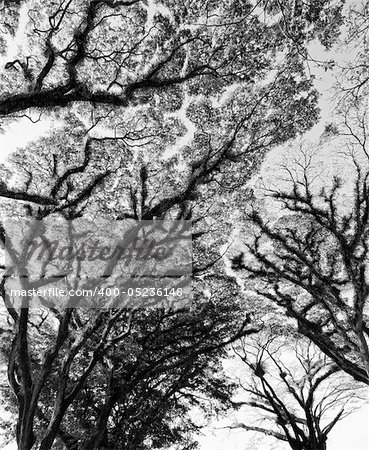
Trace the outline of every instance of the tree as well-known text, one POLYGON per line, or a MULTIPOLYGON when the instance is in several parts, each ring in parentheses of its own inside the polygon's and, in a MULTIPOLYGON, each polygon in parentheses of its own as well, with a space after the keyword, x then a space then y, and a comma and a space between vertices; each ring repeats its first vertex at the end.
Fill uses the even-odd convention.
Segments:
MULTIPOLYGON (((199 394, 219 398, 226 404, 229 390, 221 375, 217 361, 226 345, 251 330, 249 319, 238 304, 236 287, 227 277, 208 276, 199 282, 192 307, 180 310, 132 310, 125 308, 111 310, 51 309, 47 319, 37 311, 24 308, 17 310, 9 306, 9 313, 14 323, 11 349, 6 346, 9 381, 18 403, 17 439, 19 448, 51 448, 57 440, 72 449, 76 446, 101 448, 107 445, 123 448, 151 448, 182 441, 184 433, 195 428, 185 413, 199 394), (209 299, 202 298, 205 288, 210 294, 209 299), (219 379, 213 377, 219 371, 219 379)), ((3 166, 3 177, 7 182, 3 190, 3 211, 21 218, 29 217, 40 218, 52 215, 70 219, 84 215, 96 218, 103 212, 114 220, 126 217, 138 218, 144 210, 151 217, 151 211, 144 203, 156 201, 151 208, 167 213, 181 204, 180 195, 173 195, 175 201, 164 202, 159 193, 146 188, 152 180, 141 168, 138 174, 132 173, 125 211, 100 207, 122 198, 123 189, 112 189, 108 183, 117 181, 108 177, 127 173, 126 164, 131 154, 111 145, 103 147, 98 139, 86 139, 82 152, 73 145, 85 127, 73 117, 74 134, 68 136, 61 130, 49 138, 44 138, 26 150, 12 156, 12 166, 18 174, 16 185, 8 189, 11 171, 9 167, 3 166), (25 207, 14 199, 26 202, 25 207), (140 184, 134 189, 134 181, 140 184)), ((206 261, 208 270, 213 263, 209 258, 203 260, 201 250, 193 263, 198 262, 197 272, 203 274, 202 266, 206 261)), ((6 297, 6 286, 3 282, 3 296, 6 297)), ((181 207, 178 213, 188 214, 181 207)))
POLYGON ((255 337, 244 338, 235 348, 235 352, 247 368, 247 372, 251 378, 240 381, 240 396, 247 393, 247 399, 234 402, 238 407, 247 407, 249 422, 252 417, 252 411, 258 411, 258 417, 262 425, 253 425, 243 422, 231 424, 231 428, 241 428, 248 431, 256 431, 288 443, 292 450, 326 450, 328 435, 338 421, 354 411, 355 404, 360 398, 360 385, 351 381, 348 376, 344 376, 336 364, 331 361, 311 342, 284 330, 284 335, 268 330, 255 337))
POLYGON ((167 416, 181 411, 177 398, 193 383, 200 391, 209 375, 203 355, 220 356, 223 347, 241 335, 250 332, 249 319, 239 306, 232 283, 219 268, 220 233, 212 231, 208 223, 232 205, 218 202, 222 195, 243 184, 258 166, 266 150, 308 129, 317 121, 317 95, 304 68, 306 44, 323 32, 326 46, 335 37, 341 9, 330 2, 256 5, 245 2, 226 2, 177 4, 164 2, 161 7, 139 1, 95 1, 48 3, 32 1, 4 3, 4 15, 9 33, 14 33, 17 16, 25 22, 25 45, 7 61, 1 80, 0 114, 5 124, 22 116, 46 112, 65 126, 12 158, 17 178, 4 166, 0 194, 4 213, 38 219, 50 216, 108 218, 112 220, 133 219, 193 218, 196 239, 193 273, 200 279, 194 309, 174 312, 142 311, 132 318, 127 310, 91 312, 68 309, 62 312, 53 309, 57 328, 44 321, 34 331, 32 310, 8 308, 14 324, 9 360, 9 380, 18 402, 17 440, 19 448, 51 448, 57 438, 66 440, 64 424, 79 423, 72 442, 97 448, 117 439, 123 449, 147 445, 146 437, 161 445, 182 440, 179 427, 175 433, 167 416), (142 423, 120 425, 123 415, 112 425, 117 407, 126 401, 128 395, 129 412, 143 399, 142 423), (196 128, 192 141, 178 151, 172 149, 184 131, 176 113, 187 102, 185 112, 196 128), (76 418, 80 412, 75 404, 84 394, 89 421, 83 427, 76 418), (134 362, 126 367, 112 354, 116 345, 128 361, 137 345, 134 362), (321 22, 319 12, 324 8, 331 13, 329 23, 321 22), (159 385, 158 391, 144 385, 149 380, 159 385), (209 215, 209 198, 217 209, 209 215), (114 377, 126 369, 128 379, 114 377), (51 383, 55 378, 61 382, 53 391, 51 383), (234 179, 235 167, 243 175, 234 179), (158 401, 158 392, 164 395, 165 402, 158 401), (169 158, 163 157, 163 148, 168 151, 169 158), (162 430, 171 435, 165 441, 162 430), (91 403, 96 404, 97 411, 91 411, 91 403), (209 242, 212 252, 204 251, 209 242))
MULTIPOLYGON (((39 327, 28 333, 32 342, 28 357, 34 378, 45 383, 36 404, 28 400, 27 421, 30 416, 31 408, 36 408, 33 424, 37 447, 46 448, 53 437, 68 448, 164 448, 172 443, 182 442, 187 432, 197 429, 186 414, 191 404, 198 403, 197 396, 208 397, 214 406, 217 398, 226 404, 229 396, 227 385, 221 377, 217 361, 227 341, 235 339, 238 334, 233 321, 230 317, 231 304, 223 308, 223 316, 219 308, 201 305, 183 313, 162 310, 144 311, 111 310, 93 315, 87 311, 74 310, 70 312, 72 331, 64 338, 61 356, 50 355, 55 333, 52 328, 46 335, 45 323, 40 327, 41 321, 36 314, 30 314, 29 322, 39 327), (51 357, 55 357, 52 370, 45 376, 51 357), (115 330, 107 337, 103 335, 114 322, 115 330), (47 362, 42 359, 44 353, 50 356, 47 362), (224 321, 228 320, 228 330, 224 321), (125 331, 129 319, 129 328, 125 331)), ((17 422, 23 427, 26 416, 17 422)), ((34 397, 38 382, 30 393, 34 397)), ((18 402, 24 401, 19 391, 18 402)), ((19 380, 20 390, 23 383, 19 380)))
POLYGON ((350 5, 344 21, 345 27, 342 37, 342 43, 353 56, 349 61, 344 64, 337 80, 336 90, 343 104, 347 106, 347 103, 357 104, 365 100, 369 78, 369 68, 368 53, 369 5, 367 1, 363 1, 350 5))
MULTIPOLYGON (((210 94, 234 82, 255 83, 273 67, 276 57, 282 54, 285 47, 290 47, 285 60, 291 71, 293 63, 298 69, 300 57, 306 57, 306 43, 316 36, 328 47, 337 35, 342 6, 329 1, 313 2, 273 2, 252 4, 246 1, 216 1, 205 5, 199 2, 179 4, 167 1, 162 2, 162 8, 140 0, 114 1, 106 0, 64 1, 47 3, 31 0, 22 3, 23 13, 29 13, 25 33, 30 51, 25 44, 15 59, 7 62, 5 68, 12 76, 3 75, 2 100, 0 104, 0 114, 4 116, 34 108, 64 107, 76 101, 125 107, 152 101, 156 92, 162 94, 161 103, 167 105, 168 97, 178 96, 178 87, 187 81, 192 93, 210 94), (212 83, 199 86, 198 79, 211 79, 212 83), (320 18, 324 9, 325 19, 320 18)), ((15 32, 13 22, 6 22, 19 8, 20 2, 3 2, 5 29, 8 35, 15 32)))
POLYGON ((257 294, 279 306, 296 322, 299 332, 310 339, 343 370, 358 380, 368 384, 369 365, 367 312, 368 292, 367 270, 368 260, 367 248, 368 232, 368 171, 358 157, 353 159, 355 177, 351 193, 343 204, 341 195, 343 187, 350 188, 341 178, 335 177, 330 185, 320 186, 320 191, 314 186, 313 157, 305 152, 300 166, 301 174, 297 177, 290 168, 286 169, 291 181, 291 188, 270 190, 270 196, 281 203, 284 213, 272 222, 256 209, 246 215, 255 227, 256 233, 252 243, 248 243, 249 259, 243 255, 234 261, 234 270, 246 269, 249 279, 257 280, 255 289, 257 294))

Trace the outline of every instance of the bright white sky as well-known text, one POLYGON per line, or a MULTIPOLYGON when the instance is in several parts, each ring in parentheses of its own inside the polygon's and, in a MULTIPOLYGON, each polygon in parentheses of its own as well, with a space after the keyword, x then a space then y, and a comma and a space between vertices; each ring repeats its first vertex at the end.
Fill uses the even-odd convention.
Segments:
POLYGON ((41 122, 33 123, 27 118, 22 118, 17 122, 9 126, 5 134, 0 134, 0 162, 4 162, 8 156, 18 148, 23 148, 28 143, 49 132, 52 125, 52 122, 46 119, 42 120, 42 117, 40 121, 41 122))
MULTIPOLYGON (((290 450, 288 444, 282 443, 271 437, 266 437, 258 441, 255 433, 235 430, 212 430, 210 428, 205 437, 200 438, 201 450, 290 450), (254 447, 249 446, 253 443, 257 445, 254 447)), ((368 430, 369 418, 368 408, 362 410, 350 416, 338 423, 329 435, 327 446, 328 450, 369 450, 368 430)), ((216 427, 220 428, 230 424, 232 420, 228 421, 221 421, 216 427)))

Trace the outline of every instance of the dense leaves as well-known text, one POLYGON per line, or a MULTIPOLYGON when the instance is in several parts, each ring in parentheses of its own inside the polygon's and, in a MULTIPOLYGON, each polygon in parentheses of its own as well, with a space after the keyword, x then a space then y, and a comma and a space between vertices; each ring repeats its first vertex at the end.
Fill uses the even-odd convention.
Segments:
POLYGON ((24 117, 47 114, 54 129, 44 137, 12 155, 9 163, 1 167, 0 194, 3 214, 14 217, 85 219, 192 219, 194 224, 194 303, 184 310, 50 310, 48 316, 32 311, 9 308, 11 345, 4 349, 8 362, 8 378, 17 402, 18 417, 16 435, 19 448, 48 450, 56 445, 85 449, 111 447, 125 449, 161 448, 177 443, 193 446, 188 434, 197 428, 188 412, 199 396, 215 399, 216 408, 228 405, 232 387, 224 379, 219 360, 228 344, 256 330, 241 303, 239 285, 224 272, 221 247, 226 243, 233 218, 229 214, 241 198, 248 199, 250 193, 245 183, 259 167, 265 152, 311 128, 318 119, 317 94, 306 66, 307 46, 316 37, 328 48, 337 35, 342 4, 328 1, 314 2, 185 1, 173 2, 91 0, 51 2, 28 0, 20 2, 0 2, 6 47, 0 79, 0 114, 3 128, 24 117))

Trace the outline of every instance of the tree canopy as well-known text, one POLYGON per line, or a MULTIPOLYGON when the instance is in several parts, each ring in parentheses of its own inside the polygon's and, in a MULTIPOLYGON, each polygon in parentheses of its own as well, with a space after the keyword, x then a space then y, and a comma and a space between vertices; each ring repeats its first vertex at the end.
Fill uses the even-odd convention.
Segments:
MULTIPOLYGON (((207 409, 199 398, 208 398, 219 410, 229 405, 234 386, 225 379, 220 362, 227 346, 243 336, 260 331, 244 305, 239 284, 224 270, 222 247, 227 244, 234 218, 233 208, 251 197, 246 183, 259 167, 266 152, 310 129, 319 119, 318 98, 308 66, 309 44, 316 40, 329 49, 338 37, 343 4, 332 1, 259 1, 227 0, 174 2, 90 0, 76 1, 1 0, 2 70, 0 76, 0 126, 5 129, 21 118, 38 121, 47 115, 53 127, 48 134, 14 153, 1 168, 0 200, 3 216, 39 219, 43 218, 130 220, 191 219, 193 223, 193 302, 190 307, 175 310, 162 308, 93 310, 77 309, 38 311, 8 307, 8 325, 3 353, 8 362, 8 379, 16 401, 17 426, 15 434, 20 450, 60 448, 74 449, 109 448, 134 449, 165 448, 173 444, 195 446, 190 435, 197 427, 189 412, 193 404, 207 409)), ((349 354, 344 360, 358 379, 366 381, 362 366, 349 354)), ((341 359, 331 350, 331 358, 346 370, 341 359)), ((1 296, 6 297, 6 287, 3 279, 1 296)), ((3 244, 7 230, 1 229, 3 244)))

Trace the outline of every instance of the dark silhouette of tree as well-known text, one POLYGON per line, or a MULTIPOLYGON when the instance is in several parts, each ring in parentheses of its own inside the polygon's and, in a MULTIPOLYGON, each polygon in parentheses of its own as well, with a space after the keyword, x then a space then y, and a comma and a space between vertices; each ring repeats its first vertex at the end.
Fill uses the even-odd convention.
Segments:
MULTIPOLYGON (((133 310, 125 308, 104 310, 64 309, 51 308, 48 315, 27 308, 17 309, 9 306, 8 311, 14 325, 7 340, 11 347, 5 345, 10 386, 17 399, 18 420, 16 434, 19 448, 52 448, 57 441, 70 448, 103 448, 107 446, 124 449, 161 447, 182 441, 186 435, 197 428, 185 414, 197 401, 197 395, 208 397, 210 402, 226 405, 231 392, 217 362, 224 353, 224 347, 246 333, 253 332, 249 317, 239 305, 236 284, 220 273, 210 251, 205 258, 200 245, 194 253, 194 269, 202 278, 196 281, 193 306, 178 310, 164 309, 133 310), (204 289, 211 295, 204 298, 204 289)), ((73 146, 85 129, 77 119, 71 118, 75 134, 67 136, 63 130, 30 146, 27 150, 12 155, 11 164, 3 166, 4 192, 2 209, 5 214, 23 218, 63 217, 70 220, 80 216, 98 218, 108 203, 118 204, 125 194, 128 201, 122 211, 115 207, 105 212, 105 218, 116 220, 126 217, 138 219, 174 213, 174 217, 187 217, 191 209, 185 208, 185 203, 196 190, 197 178, 190 173, 190 186, 178 186, 178 194, 171 188, 171 197, 164 199, 172 179, 167 173, 167 183, 153 189, 157 182, 151 175, 150 166, 144 166, 129 174, 127 189, 112 189, 111 185, 125 173, 131 154, 111 145, 103 147, 104 140, 86 138, 82 150, 73 146), (12 169, 18 173, 15 187, 8 187, 12 169)), ((212 169, 207 168, 205 159, 202 165, 197 165, 195 174, 204 181, 212 169)), ((202 210, 191 207, 198 220, 199 234, 211 234, 202 224, 202 210)), ((6 284, 2 283, 2 294, 6 299, 6 284)))
MULTIPOLYGON (((246 331, 247 320, 237 326, 231 316, 231 306, 230 301, 227 307, 216 307, 202 304, 187 311, 143 311, 111 310, 94 314, 86 311, 72 310, 63 316, 64 322, 70 318, 70 330, 68 336, 56 335, 63 346, 59 355, 52 354, 55 331, 51 329, 46 336, 45 325, 36 332, 32 330, 28 335, 32 342, 28 356, 31 374, 37 380, 24 396, 25 385, 22 379, 12 380, 20 406, 26 404, 27 409, 19 421, 19 433, 21 439, 25 422, 31 420, 32 409, 35 408, 32 426, 37 446, 48 448, 56 442, 63 442, 67 448, 161 448, 183 441, 186 433, 196 430, 196 425, 185 415, 191 406, 199 404, 198 397, 205 398, 215 407, 217 401, 229 405, 230 390, 216 361, 223 353, 222 348, 246 331), (42 354, 49 356, 43 363, 42 354), (37 404, 33 401, 38 393, 37 404), (112 330, 107 338, 107 329, 112 330)), ((37 315, 29 313, 29 321, 38 324, 37 315)), ((226 302, 225 297, 213 296, 212 301, 226 302)), ((10 357, 12 367, 13 352, 10 357)))
MULTIPOLYGON (((337 34, 342 6, 329 1, 315 2, 273 2, 253 4, 245 1, 181 4, 166 1, 152 16, 151 3, 139 0, 116 1, 104 0, 64 1, 47 3, 30 0, 23 3, 28 13, 26 37, 19 55, 6 63, 3 81, 0 115, 7 115, 33 108, 64 107, 74 102, 102 104, 125 107, 151 101, 154 93, 173 94, 181 84, 187 82, 194 93, 208 93, 235 82, 255 83, 271 66, 271 62, 289 46, 285 63, 290 67, 306 57, 306 43, 317 36, 325 46, 330 46, 337 34), (210 84, 199 86, 197 80, 211 80, 210 84), (254 45, 254 36, 259 44, 254 45), (325 19, 320 13, 324 10, 325 19)), ((3 2, 4 23, 21 2, 3 2)), ((14 26, 11 22, 5 29, 9 34, 14 33, 14 26)))
POLYGON ((335 177, 330 185, 326 185, 318 191, 314 186, 313 157, 305 153, 300 167, 302 175, 296 177, 292 168, 287 168, 291 181, 291 189, 272 190, 268 193, 282 205, 284 215, 273 222, 269 221, 260 211, 254 210, 247 216, 257 230, 253 242, 247 246, 251 257, 243 255, 233 262, 234 270, 246 269, 249 279, 257 280, 255 290, 259 295, 282 308, 288 316, 296 321, 299 332, 310 339, 343 370, 358 380, 368 384, 369 363, 368 340, 368 320, 366 311, 368 299, 368 282, 367 278, 368 258, 367 250, 369 205, 368 200, 368 179, 367 162, 359 159, 359 153, 346 161, 353 163, 354 181, 350 194, 343 205, 341 194, 346 185, 341 178, 335 177))
MULTIPOLYGON (((326 450, 328 434, 338 422, 356 409, 352 405, 360 399, 359 383, 352 382, 349 376, 344 376, 336 364, 331 361, 310 341, 294 336, 292 332, 282 336, 275 332, 271 333, 263 332, 262 336, 242 339, 240 345, 235 347, 235 352, 247 368, 247 373, 252 378, 240 381, 241 388, 240 395, 247 394, 248 399, 235 402, 236 407, 247 407, 249 422, 253 417, 252 411, 257 412, 253 425, 248 422, 233 423, 231 427, 262 433, 288 443, 292 450, 326 450)), ((362 400, 366 397, 362 388, 362 400)))

